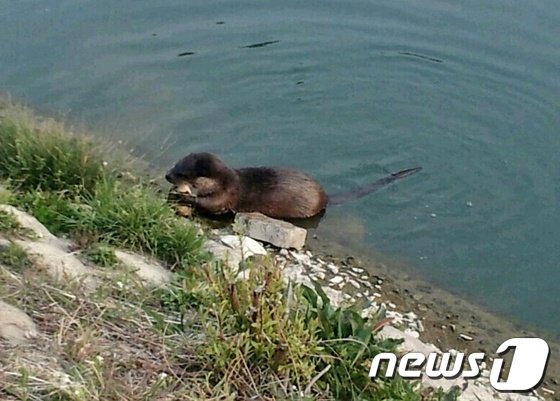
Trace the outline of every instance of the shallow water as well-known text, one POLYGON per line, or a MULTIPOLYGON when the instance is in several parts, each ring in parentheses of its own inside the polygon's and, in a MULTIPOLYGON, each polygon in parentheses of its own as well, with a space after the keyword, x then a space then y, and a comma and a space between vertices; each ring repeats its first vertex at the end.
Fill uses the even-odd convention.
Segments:
POLYGON ((408 260, 425 278, 476 300, 493 310, 559 334, 560 178, 560 79, 560 9, 555 1, 397 1, 361 0, 305 2, 137 0, 105 1, 0 1, 0 89, 46 113, 61 113, 115 139, 121 139, 154 163, 164 167, 189 151, 212 151, 233 165, 286 165, 302 169, 317 177, 332 193, 378 179, 388 172, 421 165, 424 171, 365 198, 329 210, 318 232, 334 231, 345 244, 371 247, 408 260))

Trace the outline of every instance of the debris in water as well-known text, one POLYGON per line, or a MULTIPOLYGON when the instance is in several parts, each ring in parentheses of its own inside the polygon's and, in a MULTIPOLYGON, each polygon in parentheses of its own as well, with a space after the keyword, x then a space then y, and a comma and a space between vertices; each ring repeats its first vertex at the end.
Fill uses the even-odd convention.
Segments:
POLYGON ((245 46, 242 46, 242 48, 258 48, 266 46, 273 44, 279 43, 281 41, 277 40, 273 40, 275 41, 269 41, 253 44, 245 46))
POLYGON ((399 54, 407 56, 410 56, 419 58, 430 61, 438 63, 443 63, 443 60, 415 53, 411 52, 399 52, 399 54))

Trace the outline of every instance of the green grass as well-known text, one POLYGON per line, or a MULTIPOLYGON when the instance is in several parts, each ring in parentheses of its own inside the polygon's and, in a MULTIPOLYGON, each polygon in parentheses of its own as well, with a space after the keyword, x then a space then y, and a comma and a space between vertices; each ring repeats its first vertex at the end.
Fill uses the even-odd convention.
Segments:
POLYGON ((93 192, 97 183, 103 175, 103 161, 99 154, 95 152, 92 143, 85 138, 67 134, 62 126, 53 122, 45 126, 43 130, 39 129, 30 117, 23 111, 15 111, 11 117, 0 118, 0 178, 9 180, 14 189, 25 191, 37 190, 50 191, 66 191, 80 195, 93 192))
POLYGON ((31 213, 53 233, 67 235, 83 246, 101 241, 111 245, 148 252, 168 263, 173 268, 186 266, 200 260, 201 237, 192 223, 178 219, 167 203, 165 198, 156 192, 153 185, 140 179, 130 180, 129 175, 117 170, 108 170, 104 165, 104 159, 115 160, 109 157, 103 158, 104 149, 96 146, 86 137, 68 134, 63 125, 50 120, 40 123, 27 109, 0 103, 0 179, 8 183, 15 196, 3 196, 6 201, 31 213))
POLYGON ((17 232, 22 229, 22 228, 15 218, 11 213, 1 210, 0 211, 0 232, 3 233, 12 234, 17 232))
POLYGON ((26 254, 21 247, 13 243, 11 243, 8 247, 0 250, 0 264, 10 267, 17 271, 23 271, 30 264, 26 254))
POLYGON ((240 399, 258 398, 276 400, 397 400, 405 401, 437 400, 448 394, 429 391, 421 395, 418 383, 400 379, 374 380, 368 377, 371 360, 377 353, 394 351, 398 341, 380 340, 375 335, 379 327, 377 318, 363 319, 356 308, 333 308, 323 292, 284 284, 280 268, 271 260, 264 258, 247 264, 248 280, 237 280, 220 263, 206 264, 192 275, 184 276, 162 294, 166 307, 173 312, 186 311, 182 331, 186 333, 198 332, 199 341, 188 338, 194 353, 192 367, 208 377, 209 383, 215 389, 227 388, 237 394, 240 399))
MULTIPOLYGON (((417 383, 404 380, 374 380, 368 377, 369 364, 375 354, 395 350, 396 342, 379 340, 375 335, 379 326, 378 317, 363 320, 357 309, 332 307, 323 292, 284 284, 280 267, 267 258, 247 262, 248 280, 238 280, 221 264, 207 260, 201 251, 202 237, 193 223, 177 217, 162 195, 146 180, 106 168, 102 150, 85 137, 69 134, 62 125, 49 120, 41 121, 24 109, 0 103, 0 179, 9 186, 0 193, 0 200, 30 212, 53 233, 70 237, 87 258, 100 266, 115 267, 95 293, 85 296, 78 290, 33 274, 28 277, 20 273, 29 263, 22 249, 13 245, 0 251, 0 262, 12 268, 16 273, 0 270, 0 299, 16 304, 39 322, 43 334, 39 349, 54 353, 72 384, 63 388, 40 363, 26 363, 0 348, 0 398, 70 400, 213 400, 261 399, 272 400, 391 400, 400 401, 452 400, 456 396, 439 392, 420 393, 417 383), (165 262, 175 273, 175 283, 159 290, 149 289, 127 272, 119 276, 114 247, 146 252, 165 262)), ((18 233, 18 225, 11 216, 0 214, 0 233, 18 233)))
POLYGON ((98 266, 103 267, 113 267, 117 265, 119 261, 115 253, 114 248, 108 245, 100 243, 96 243, 87 248, 84 252, 84 256, 93 263, 98 266))

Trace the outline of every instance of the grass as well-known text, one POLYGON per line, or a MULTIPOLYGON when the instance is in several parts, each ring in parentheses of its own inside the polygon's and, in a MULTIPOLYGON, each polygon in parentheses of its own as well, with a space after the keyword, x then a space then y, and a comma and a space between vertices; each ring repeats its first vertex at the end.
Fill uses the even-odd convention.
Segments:
POLYGON ((0 155, 0 178, 10 179, 11 185, 16 189, 26 191, 35 190, 58 191, 67 191, 78 194, 91 193, 102 176, 104 163, 99 154, 94 151, 92 142, 82 137, 67 134, 63 126, 53 121, 47 121, 40 129, 32 118, 23 110, 16 108, 10 108, 12 118, 6 117, 0 120, 1 140, 0 155))
MULTIPOLYGON (((26 254, 21 247, 11 242, 8 247, 4 248, 0 248, 0 265, 8 266, 17 271, 21 272, 30 265, 29 261, 26 254)), ((2 231, 0 229, 0 234, 2 231)))
MULTIPOLYGON (((41 121, 22 108, 0 104, 0 177, 10 189, 0 193, 0 200, 28 211, 55 234, 67 236, 88 259, 99 266, 111 267, 112 274, 101 277, 103 284, 86 296, 73 286, 54 282, 31 269, 23 250, 12 244, 0 252, 0 272, 0 298, 24 310, 38 324, 40 335, 31 344, 14 348, 0 346, 0 398, 10 400, 226 400, 452 400, 456 395, 420 389, 417 383, 399 379, 374 381, 367 376, 371 360, 376 353, 395 350, 396 342, 379 340, 375 335, 380 326, 378 319, 363 319, 357 309, 332 307, 324 293, 284 283, 281 270, 271 259, 261 258, 245 263, 248 280, 240 280, 220 263, 207 260, 200 250, 203 238, 194 224, 176 217, 163 196, 148 183, 140 179, 131 180, 121 171, 107 169, 101 156, 105 153, 85 137, 68 134, 64 126, 52 121, 41 121), (165 262, 174 272, 174 283, 158 290, 146 287, 130 273, 119 273, 114 246, 146 252, 165 262)), ((3 214, 0 218, 0 233, 17 233, 17 223, 3 214)))
MULTIPOLYGON (((5 196, 8 202, 31 213, 53 233, 67 235, 83 246, 100 240, 111 245, 148 252, 168 263, 171 268, 184 268, 200 259, 201 239, 197 228, 191 223, 177 219, 164 198, 149 183, 128 179, 130 175, 127 171, 106 169, 102 154, 106 153, 104 147, 95 147, 89 138, 67 133, 63 125, 50 120, 39 123, 36 117, 26 109, 8 104, 0 105, 0 178, 9 184, 11 189, 17 196, 5 196)), ((117 164, 111 159, 110 165, 117 164)))

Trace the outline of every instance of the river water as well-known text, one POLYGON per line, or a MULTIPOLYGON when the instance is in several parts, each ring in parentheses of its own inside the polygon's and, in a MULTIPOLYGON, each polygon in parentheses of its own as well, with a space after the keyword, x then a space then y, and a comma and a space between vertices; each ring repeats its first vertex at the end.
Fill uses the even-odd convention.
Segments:
POLYGON ((423 171, 363 199, 330 209, 319 230, 330 232, 350 246, 370 247, 406 261, 423 277, 514 319, 559 334, 560 178, 560 9, 556 1, 486 0, 367 0, 323 1, 86 0, 0 0, 0 90, 43 112, 61 114, 115 140, 121 140, 162 169, 186 153, 203 150, 216 153, 233 166, 282 165, 302 169, 318 178, 330 192, 344 191, 377 179, 391 171, 422 165, 423 171))

